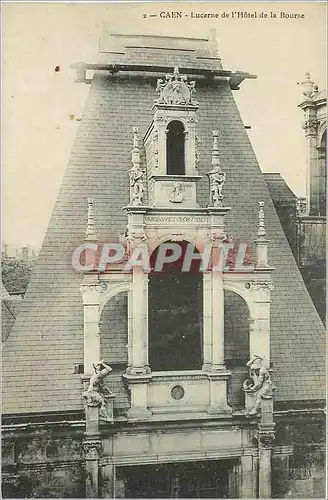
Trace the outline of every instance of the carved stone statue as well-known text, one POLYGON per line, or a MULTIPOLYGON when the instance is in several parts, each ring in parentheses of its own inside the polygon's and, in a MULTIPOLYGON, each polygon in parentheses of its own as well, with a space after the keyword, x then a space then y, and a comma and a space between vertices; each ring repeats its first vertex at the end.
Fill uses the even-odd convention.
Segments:
POLYGON ((130 198, 133 205, 142 205, 143 198, 143 194, 145 190, 142 179, 143 175, 143 172, 139 164, 135 163, 129 171, 130 183, 130 198))
POLYGON ((222 172, 219 166, 215 166, 211 171, 207 173, 210 183, 210 192, 211 204, 214 206, 221 206, 223 197, 222 192, 224 183, 226 179, 226 173, 222 172))
POLYGON ((172 203, 181 203, 183 200, 183 195, 181 183, 177 182, 178 183, 175 183, 170 197, 169 200, 172 203))
POLYGON ((91 376, 88 389, 83 392, 83 396, 86 400, 88 406, 94 407, 99 406, 99 417, 104 420, 108 421, 112 420, 111 416, 107 414, 106 407, 106 397, 115 395, 110 390, 104 383, 103 380, 113 369, 103 361, 105 360, 101 360, 96 364, 93 365, 94 369, 94 374, 91 376))
POLYGON ((253 356, 251 360, 248 361, 247 365, 245 365, 249 367, 249 379, 245 380, 243 384, 243 390, 247 393, 253 393, 255 396, 255 401, 253 407, 248 410, 248 415, 255 415, 260 410, 261 404, 262 399, 271 399, 273 395, 273 390, 276 388, 273 385, 269 371, 264 364, 263 359, 258 356, 253 356))

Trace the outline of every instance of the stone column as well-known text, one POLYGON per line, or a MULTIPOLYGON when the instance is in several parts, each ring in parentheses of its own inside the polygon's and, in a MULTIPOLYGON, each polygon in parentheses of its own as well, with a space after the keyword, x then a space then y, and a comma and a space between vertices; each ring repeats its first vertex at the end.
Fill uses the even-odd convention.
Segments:
POLYGON ((252 291, 254 305, 253 312, 253 316, 250 320, 250 357, 256 355, 261 357, 266 360, 267 367, 270 363, 270 305, 271 303, 270 292, 273 288, 273 284, 269 280, 265 282, 256 282, 252 283, 252 291))
POLYGON ((100 359, 100 347, 99 324, 99 314, 100 294, 102 290, 102 285, 97 281, 93 281, 92 277, 88 282, 85 276, 85 281, 81 286, 81 290, 83 298, 84 314, 84 375, 91 375, 93 372, 93 363, 97 363, 100 359))
POLYGON ((241 472, 242 476, 241 485, 241 498, 254 498, 253 475, 253 455, 243 455, 241 458, 241 472))
POLYGON ((259 498, 271 498, 271 461, 272 447, 273 441, 275 436, 273 430, 262 430, 261 425, 258 437, 259 457, 259 498))
POLYGON ((101 479, 101 487, 100 498, 116 498, 115 491, 115 467, 113 463, 109 463, 102 466, 100 471, 101 479))
POLYGON ((101 441, 98 439, 87 439, 83 443, 84 454, 86 462, 86 498, 99 498, 99 480, 98 473, 99 457, 101 449, 101 441))
POLYGON ((149 372, 148 357, 148 274, 145 274, 141 266, 134 266, 133 270, 132 291, 132 344, 130 353, 133 359, 128 361, 130 366, 129 373, 132 375, 141 375, 149 372))
POLYGON ((317 132, 318 122, 315 107, 313 106, 308 106, 306 113, 306 117, 303 125, 307 142, 307 181, 306 185, 307 189, 307 204, 310 215, 318 215, 319 209, 320 176, 317 145, 317 132))
POLYGON ((225 370, 224 355, 224 296, 222 272, 213 270, 212 273, 212 365, 211 369, 214 371, 221 370, 225 370))
POLYGON ((204 272, 203 275, 203 370, 206 371, 211 369, 212 363, 212 272, 204 272))

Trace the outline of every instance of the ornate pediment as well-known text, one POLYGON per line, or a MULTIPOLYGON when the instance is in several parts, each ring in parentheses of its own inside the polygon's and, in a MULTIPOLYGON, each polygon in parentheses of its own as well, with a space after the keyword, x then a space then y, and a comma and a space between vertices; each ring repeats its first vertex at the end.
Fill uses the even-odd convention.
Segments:
POLYGON ((156 91, 159 93, 159 99, 155 101, 155 104, 175 105, 190 106, 190 105, 197 106, 198 103, 192 99, 192 95, 195 91, 195 81, 191 81, 187 84, 187 75, 179 75, 179 68, 175 66, 173 74, 167 74, 164 79, 158 79, 156 91))

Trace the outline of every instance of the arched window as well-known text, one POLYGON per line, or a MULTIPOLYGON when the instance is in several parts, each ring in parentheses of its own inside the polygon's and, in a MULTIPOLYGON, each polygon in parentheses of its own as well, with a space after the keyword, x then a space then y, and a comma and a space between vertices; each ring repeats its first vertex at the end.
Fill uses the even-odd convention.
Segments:
POLYGON ((167 130, 166 147, 167 169, 167 175, 185 175, 185 132, 183 124, 179 121, 175 120, 169 123, 167 130))
POLYGON ((228 404, 233 407, 240 409, 245 407, 245 394, 242 388, 243 381, 248 377, 248 371, 246 364, 250 358, 249 341, 249 309, 244 299, 235 293, 229 290, 224 290, 224 357, 227 367, 231 372, 231 377, 228 383, 228 404))
MULTIPOLYGON (((200 261, 194 261, 189 272, 182 272, 183 260, 188 243, 184 241, 179 243, 182 251, 180 259, 170 264, 165 264, 161 272, 152 271, 149 276, 149 363, 152 371, 198 370, 202 368, 203 355, 202 351, 203 311, 203 299, 202 274, 199 269, 200 261)), ((151 269, 156 261, 159 247, 151 255, 151 269)))

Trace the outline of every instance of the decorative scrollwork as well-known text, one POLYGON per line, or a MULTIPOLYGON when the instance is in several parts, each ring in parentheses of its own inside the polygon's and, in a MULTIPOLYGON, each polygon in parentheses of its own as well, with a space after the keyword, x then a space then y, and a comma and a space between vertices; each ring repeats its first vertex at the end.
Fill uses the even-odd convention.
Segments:
POLYGON ((260 448, 269 449, 271 449, 272 448, 275 437, 275 433, 272 431, 260 431, 258 434, 258 444, 260 448))
POLYGON ((99 283, 99 282, 95 283, 90 283, 84 284, 86 283, 81 284, 80 289, 83 296, 87 294, 99 293, 104 293, 107 289, 107 284, 103 282, 99 283))
POLYGON ((180 75, 178 67, 175 67, 173 74, 167 74, 164 79, 157 79, 157 85, 156 90, 159 94, 159 99, 155 102, 156 104, 177 105, 197 105, 197 103, 192 99, 192 95, 195 91, 195 81, 191 81, 187 83, 187 75, 180 75))
POLYGON ((100 453, 102 448, 102 444, 100 440, 91 440, 91 439, 83 442, 83 448, 85 459, 90 460, 95 460, 99 459, 100 453))

